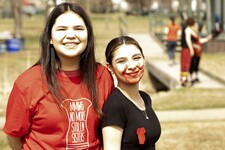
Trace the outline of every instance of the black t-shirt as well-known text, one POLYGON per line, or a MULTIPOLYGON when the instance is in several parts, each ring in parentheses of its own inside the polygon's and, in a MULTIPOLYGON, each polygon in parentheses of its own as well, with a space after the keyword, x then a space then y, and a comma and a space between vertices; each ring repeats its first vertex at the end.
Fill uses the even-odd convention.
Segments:
MULTIPOLYGON (((188 45, 186 41, 186 33, 185 32, 186 28, 185 26, 182 30, 181 40, 181 44, 182 48, 188 48, 188 45)), ((191 39, 192 42, 197 38, 199 37, 194 37, 192 34, 191 39)))
POLYGON ((182 48, 188 48, 188 46, 186 40, 186 36, 185 31, 186 27, 185 27, 183 28, 182 29, 181 40, 181 44, 182 48))
POLYGON ((116 88, 113 93, 109 96, 103 107, 103 111, 104 115, 103 121, 102 128, 108 126, 115 125, 120 127, 124 130, 122 138, 121 149, 124 150, 155 150, 155 144, 159 138, 161 133, 161 129, 159 121, 156 115, 151 106, 151 99, 149 95, 142 91, 140 91, 140 94, 145 103, 147 116, 148 116, 148 120, 141 109, 139 109, 135 104, 125 97, 121 91, 116 88), (143 133, 141 136, 141 133, 136 133, 139 132, 143 132, 143 129, 145 133, 144 135, 146 140, 145 140, 144 144, 140 144, 139 142, 141 142, 143 138, 143 133))

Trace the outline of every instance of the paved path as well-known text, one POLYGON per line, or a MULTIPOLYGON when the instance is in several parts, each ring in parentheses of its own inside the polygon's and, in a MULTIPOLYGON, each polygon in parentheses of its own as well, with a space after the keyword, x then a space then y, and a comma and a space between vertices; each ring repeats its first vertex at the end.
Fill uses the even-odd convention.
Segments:
POLYGON ((156 57, 156 56, 160 57, 166 54, 165 53, 164 47, 157 43, 157 39, 154 38, 154 36, 152 36, 149 34, 142 33, 138 34, 137 33, 133 34, 130 34, 128 35, 134 38, 138 41, 143 50, 145 57, 156 57))
MULTIPOLYGON (((178 62, 176 65, 172 66, 171 67, 168 63, 168 61, 162 61, 158 60, 160 61, 152 61, 151 64, 153 66, 159 70, 160 70, 162 74, 163 72, 170 78, 171 82, 169 82, 169 84, 174 84, 170 86, 172 87, 170 88, 180 88, 180 80, 179 82, 180 76, 180 65, 178 62), (173 83, 174 82, 176 83, 173 83)), ((208 76, 204 73, 200 71, 199 73, 199 77, 201 82, 194 84, 193 88, 225 88, 225 84, 212 78, 208 76)), ((169 80, 168 78, 167 80, 169 80)))

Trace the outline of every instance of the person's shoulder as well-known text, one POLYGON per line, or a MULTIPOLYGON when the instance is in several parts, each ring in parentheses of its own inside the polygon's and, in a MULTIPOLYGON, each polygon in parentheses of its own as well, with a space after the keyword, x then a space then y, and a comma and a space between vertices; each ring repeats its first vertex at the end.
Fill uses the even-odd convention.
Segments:
POLYGON ((184 31, 186 35, 187 34, 191 34, 192 30, 190 27, 186 27, 184 31))
POLYGON ((167 26, 169 29, 174 27, 173 26, 171 23, 170 23, 168 23, 167 26))
POLYGON ((182 29, 182 26, 181 25, 177 23, 177 25, 176 23, 177 28, 182 29))
POLYGON ((113 78, 111 74, 108 70, 107 67, 104 66, 100 64, 99 63, 97 69, 96 73, 96 77, 97 85, 99 89, 104 89, 103 92, 100 93, 104 93, 108 95, 107 96, 113 91, 114 87, 114 83, 113 78))
POLYGON ((27 84, 41 82, 42 76, 41 70, 42 70, 40 65, 37 65, 33 66, 29 68, 19 75, 17 79, 16 78, 15 83, 21 85, 21 86, 25 86, 27 84))
POLYGON ((120 97, 122 94, 118 88, 116 86, 115 88, 109 96, 108 99, 112 99, 114 97, 120 97))
POLYGON ((108 67, 101 65, 103 64, 98 63, 97 66, 97 71, 99 72, 103 72, 109 69, 106 68, 108 67))
POLYGON ((111 75, 108 69, 106 69, 108 68, 102 65, 103 64, 99 64, 98 63, 96 72, 97 74, 97 79, 98 79, 103 76, 109 76, 107 77, 111 78, 111 75))
POLYGON ((119 91, 116 87, 113 91, 108 97, 105 103, 110 106, 113 106, 118 107, 116 106, 121 107, 122 107, 124 101, 122 100, 122 96, 123 96, 120 91, 119 91))
POLYGON ((32 77, 30 78, 37 76, 40 72, 41 74, 41 70, 42 70, 40 65, 35 65, 31 67, 26 70, 21 74, 20 73, 19 78, 28 77, 32 77))

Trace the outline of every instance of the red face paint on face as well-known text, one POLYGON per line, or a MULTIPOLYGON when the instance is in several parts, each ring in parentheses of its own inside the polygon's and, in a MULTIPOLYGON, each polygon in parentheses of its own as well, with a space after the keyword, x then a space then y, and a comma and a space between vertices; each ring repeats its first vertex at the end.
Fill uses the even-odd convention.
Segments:
POLYGON ((122 75, 124 79, 127 83, 130 83, 135 84, 139 82, 143 76, 144 72, 144 64, 141 65, 143 66, 136 66, 133 70, 129 71, 129 69, 125 69, 123 73, 122 71, 122 75))
POLYGON ((143 56, 140 51, 136 46, 132 45, 122 45, 121 47, 117 49, 114 53, 114 56, 112 62, 112 69, 116 77, 117 77, 118 83, 122 82, 128 84, 136 84, 140 81, 143 76, 144 72, 144 60, 143 56))

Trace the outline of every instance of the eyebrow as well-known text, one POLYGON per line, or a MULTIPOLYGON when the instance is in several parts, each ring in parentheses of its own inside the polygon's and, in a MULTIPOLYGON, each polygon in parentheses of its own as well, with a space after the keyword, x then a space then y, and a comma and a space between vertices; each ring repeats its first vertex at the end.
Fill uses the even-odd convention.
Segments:
POLYGON ((136 54, 132 55, 134 56, 142 56, 142 54, 140 53, 136 54))
MULTIPOLYGON (((127 57, 118 57, 114 60, 124 59, 127 59, 127 57)), ((131 57, 142 56, 142 54, 137 53, 139 54, 135 54, 131 57)))
MULTIPOLYGON (((85 28, 85 25, 76 25, 74 26, 72 27, 81 27, 85 28)), ((63 25, 59 25, 55 27, 62 27, 67 28, 69 26, 63 25)))

